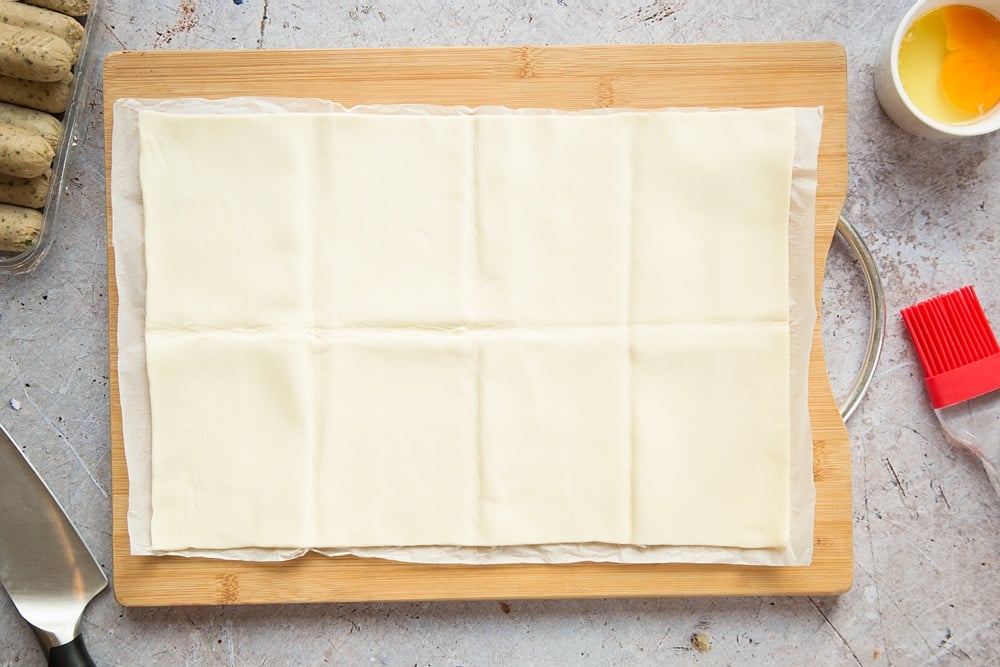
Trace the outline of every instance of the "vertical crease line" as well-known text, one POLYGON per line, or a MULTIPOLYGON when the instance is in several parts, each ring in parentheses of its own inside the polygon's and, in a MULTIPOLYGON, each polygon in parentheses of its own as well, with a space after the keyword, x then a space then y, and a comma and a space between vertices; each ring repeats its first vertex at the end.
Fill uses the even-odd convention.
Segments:
POLYGON ((636 491, 635 468, 636 448, 635 417, 636 413, 633 332, 633 284, 634 280, 636 225, 636 150, 638 127, 638 115, 632 115, 629 163, 629 189, 627 263, 627 275, 626 294, 627 306, 626 317, 627 321, 629 416, 629 515, 628 542, 633 545, 636 541, 636 491))
POLYGON ((319 234, 317 195, 319 191, 317 180, 322 168, 323 144, 325 137, 322 129, 326 127, 326 123, 318 124, 325 116, 318 116, 311 126, 313 137, 309 143, 307 171, 307 177, 303 181, 311 186, 305 197, 306 231, 310 247, 308 273, 310 300, 310 327, 308 339, 310 344, 310 359, 313 429, 310 440, 311 445, 306 457, 311 467, 306 476, 306 490, 308 519, 306 524, 309 532, 305 547, 327 546, 316 544, 319 532, 319 512, 317 491, 319 483, 319 452, 323 428, 322 374, 320 370, 320 329, 318 321, 318 277, 317 272, 319 250, 317 241, 319 234))
MULTIPOLYGON (((470 120, 469 208, 471 245, 471 252, 467 253, 469 260, 467 264, 467 319, 474 321, 477 314, 474 309, 477 302, 480 267, 480 227, 479 202, 478 134, 479 124, 477 116, 471 115, 470 120)), ((477 332, 469 332, 474 344, 475 392, 476 397, 475 448, 476 463, 475 474, 475 520, 474 542, 484 543, 484 502, 483 483, 485 475, 483 451, 483 383, 482 340, 477 332)))
POLYGON ((476 407, 476 469, 475 473, 476 479, 476 489, 475 500, 476 504, 474 545, 484 544, 486 541, 483 527, 485 514, 484 505, 483 480, 485 475, 482 441, 483 427, 483 402, 482 344, 478 339, 475 344, 474 352, 476 407))

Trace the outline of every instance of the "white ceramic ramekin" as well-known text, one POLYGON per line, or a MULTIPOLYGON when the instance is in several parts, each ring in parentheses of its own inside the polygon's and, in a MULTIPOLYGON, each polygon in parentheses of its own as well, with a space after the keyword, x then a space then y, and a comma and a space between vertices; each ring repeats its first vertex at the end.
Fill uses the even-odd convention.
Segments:
POLYGON ((942 123, 926 115, 907 96, 900 80, 898 64, 900 46, 906 33, 915 21, 930 11, 946 5, 965 5, 978 8, 1000 18, 1000 0, 918 0, 904 16, 880 56, 875 69, 875 90, 880 103, 887 115, 901 128, 916 135, 934 137, 966 137, 986 134, 1000 129, 1000 104, 996 105, 991 111, 981 118, 971 122, 959 124, 942 123))

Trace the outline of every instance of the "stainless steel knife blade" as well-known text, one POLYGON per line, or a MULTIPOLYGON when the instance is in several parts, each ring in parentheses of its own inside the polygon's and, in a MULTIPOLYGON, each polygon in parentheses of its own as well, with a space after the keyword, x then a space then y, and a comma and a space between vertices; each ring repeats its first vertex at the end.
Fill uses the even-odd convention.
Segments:
POLYGON ((91 600, 107 586, 108 580, 58 502, 4 427, 0 424, 0 581, 20 614, 33 628, 51 665, 93 665, 80 638, 79 623, 84 610, 91 600))

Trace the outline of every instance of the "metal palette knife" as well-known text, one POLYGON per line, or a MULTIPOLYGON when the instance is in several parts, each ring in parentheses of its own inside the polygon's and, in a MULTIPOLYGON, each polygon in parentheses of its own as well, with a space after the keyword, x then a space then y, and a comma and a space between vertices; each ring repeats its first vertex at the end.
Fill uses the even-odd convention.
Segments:
POLYGON ((79 627, 81 616, 88 603, 107 586, 107 578, 48 488, 5 429, 0 424, 0 581, 20 614, 34 629, 51 666, 64 667, 93 665, 80 636, 79 627))

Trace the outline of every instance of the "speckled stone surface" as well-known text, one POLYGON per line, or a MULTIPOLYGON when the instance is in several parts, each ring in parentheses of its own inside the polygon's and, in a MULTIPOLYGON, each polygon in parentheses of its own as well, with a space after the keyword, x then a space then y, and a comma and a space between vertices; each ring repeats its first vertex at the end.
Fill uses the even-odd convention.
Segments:
MULTIPOLYGON (((372 0, 361 4, 320 0, 108 0, 95 34, 97 49, 201 49, 832 40, 844 44, 848 54, 850 168, 846 215, 861 230, 881 269, 888 302, 888 334, 880 367, 868 397, 849 422, 854 470, 855 586, 839 598, 747 598, 314 605, 228 608, 123 609, 105 592, 87 610, 82 630, 96 662, 108 665, 345 665, 631 664, 677 662, 684 664, 1000 664, 1000 507, 975 460, 947 446, 924 396, 921 373, 897 312, 900 308, 965 284, 975 284, 990 319, 1000 325, 1000 136, 937 142, 905 135, 882 114, 872 89, 873 62, 910 0, 863 2, 788 0, 653 1, 552 0, 529 2, 372 0)), ((0 277, 0 419, 21 443, 110 575, 111 551, 104 180, 100 72, 95 70, 66 180, 67 205, 49 256, 33 274, 0 277)), ((824 288, 824 336, 834 390, 844 394, 861 359, 868 323, 866 290, 856 266, 840 242, 834 243, 824 288)), ((42 665, 42 653, 5 594, 0 593, 0 665, 42 665)))

